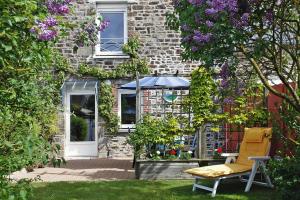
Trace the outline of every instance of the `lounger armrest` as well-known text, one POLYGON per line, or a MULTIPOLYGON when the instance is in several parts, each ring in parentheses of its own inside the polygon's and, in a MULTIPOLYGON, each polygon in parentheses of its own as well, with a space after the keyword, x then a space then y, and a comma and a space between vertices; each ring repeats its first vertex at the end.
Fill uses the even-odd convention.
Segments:
POLYGON ((269 160, 270 158, 270 156, 251 156, 253 157, 248 157, 249 160, 262 161, 269 160))
POLYGON ((226 157, 225 164, 233 163, 236 162, 236 157, 240 154, 238 153, 222 153, 221 155, 222 157, 226 157))
POLYGON ((224 157, 236 157, 240 154, 238 153, 222 153, 221 156, 224 157))

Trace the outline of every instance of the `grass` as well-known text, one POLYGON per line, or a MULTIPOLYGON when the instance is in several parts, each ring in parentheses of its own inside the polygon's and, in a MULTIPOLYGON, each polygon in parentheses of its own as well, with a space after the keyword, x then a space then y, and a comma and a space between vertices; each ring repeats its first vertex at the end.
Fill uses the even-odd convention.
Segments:
MULTIPOLYGON (((210 193, 202 190, 194 192, 191 191, 192 187, 192 180, 152 181, 128 180, 124 181, 113 181, 91 182, 68 182, 46 183, 34 183, 34 200, 201 200, 212 199, 210 193)), ((245 184, 235 180, 226 180, 219 185, 219 186, 215 200, 222 199, 237 199, 246 200, 251 199, 260 200, 279 199, 278 195, 275 190, 270 189, 254 185, 249 193, 244 193, 245 184)))

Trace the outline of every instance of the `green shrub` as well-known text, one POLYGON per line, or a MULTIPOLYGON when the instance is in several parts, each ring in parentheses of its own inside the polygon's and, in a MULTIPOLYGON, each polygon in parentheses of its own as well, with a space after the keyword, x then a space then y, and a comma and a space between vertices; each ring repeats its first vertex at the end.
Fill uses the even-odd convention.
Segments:
POLYGON ((269 166, 270 174, 276 187, 279 191, 283 199, 300 199, 299 193, 300 185, 300 147, 298 147, 294 156, 288 156, 281 159, 274 159, 270 161, 269 166))
POLYGON ((57 147, 50 144, 53 135, 57 133, 58 106, 60 101, 60 88, 65 76, 68 65, 66 61, 52 48, 54 41, 45 41, 38 40, 37 35, 32 33, 30 30, 35 25, 38 20, 45 20, 48 16, 47 8, 43 5, 44 1, 40 0, 31 0, 25 1, 17 0, 8 0, 4 1, 0 1, 0 65, 0 199, 20 200, 30 199, 30 180, 21 180, 16 182, 9 179, 9 175, 14 172, 38 164, 45 164, 51 160, 58 163, 62 160, 56 162, 55 156, 52 151, 57 152, 57 147))
POLYGON ((273 129, 274 135, 276 138, 276 140, 281 142, 281 149, 277 152, 280 158, 281 159, 272 159, 269 164, 269 173, 272 178, 276 188, 280 192, 282 199, 300 199, 299 193, 300 187, 300 117, 299 119, 300 113, 290 106, 285 103, 283 103, 279 110, 280 116, 277 116, 277 112, 273 117, 274 118, 273 129), (283 122, 285 126, 281 126, 283 122))
POLYGON ((183 130, 180 128, 178 119, 171 116, 167 116, 164 120, 160 119, 149 116, 145 116, 142 121, 142 123, 137 124, 135 131, 130 134, 128 140, 129 144, 133 145, 136 157, 138 157, 143 154, 147 154, 145 155, 149 157, 157 150, 155 148, 157 144, 164 145, 172 149, 176 147, 176 144, 174 144, 175 139, 179 136, 183 135, 183 130))

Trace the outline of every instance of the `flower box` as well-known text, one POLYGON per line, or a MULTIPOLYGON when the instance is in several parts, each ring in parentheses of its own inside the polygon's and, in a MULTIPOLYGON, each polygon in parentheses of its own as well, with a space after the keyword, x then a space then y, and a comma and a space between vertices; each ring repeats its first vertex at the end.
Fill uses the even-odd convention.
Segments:
POLYGON ((183 172, 187 169, 203 166, 210 165, 213 161, 213 164, 220 163, 224 163, 224 159, 217 159, 219 160, 211 159, 193 159, 189 160, 137 160, 135 164, 135 175, 137 179, 147 180, 150 179, 193 179, 192 175, 183 172))

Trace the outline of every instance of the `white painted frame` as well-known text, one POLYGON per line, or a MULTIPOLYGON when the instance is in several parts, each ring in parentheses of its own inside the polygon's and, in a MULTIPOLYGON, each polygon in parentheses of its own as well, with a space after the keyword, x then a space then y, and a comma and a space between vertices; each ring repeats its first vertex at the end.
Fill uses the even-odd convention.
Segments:
MULTIPOLYGON (((205 190, 212 192, 210 196, 215 197, 219 183, 224 179, 236 177, 239 177, 240 181, 243 182, 247 182, 246 189, 245 187, 245 192, 249 192, 251 188, 252 184, 256 184, 262 186, 273 188, 274 187, 269 176, 266 172, 266 170, 265 161, 271 158, 267 156, 259 156, 257 157, 249 157, 249 160, 254 160, 251 171, 247 171, 242 173, 228 175, 222 176, 219 177, 214 179, 214 184, 213 188, 208 187, 200 183, 200 179, 207 179, 206 177, 196 176, 195 177, 195 182, 193 185, 192 191, 195 191, 197 188, 205 190), (266 182, 264 182, 254 181, 254 178, 259 168, 261 169, 260 171, 264 176, 266 182), (245 179, 241 177, 245 175, 249 175, 249 179, 245 179)), ((227 158, 225 163, 229 163, 228 162, 227 158)))
MULTIPOLYGON (((231 174, 222 176, 212 179, 214 180, 214 184, 213 188, 208 187, 204 185, 200 184, 200 179, 208 179, 205 177, 197 176, 193 175, 195 178, 195 182, 193 185, 192 191, 195 191, 197 188, 205 190, 212 192, 210 196, 215 197, 219 183, 224 179, 236 177, 239 177, 240 181, 243 182, 247 182, 246 189, 245 187, 245 192, 249 192, 253 183, 254 184, 272 188, 275 186, 271 183, 271 180, 269 176, 266 172, 266 167, 265 162, 271 158, 268 156, 252 156, 254 157, 248 157, 249 160, 254 160, 251 171, 241 172, 243 173, 231 174), (266 182, 264 182, 254 181, 255 176, 259 168, 261 172, 264 176, 266 182), (244 175, 249 175, 249 179, 243 179, 242 176, 246 176, 244 175)), ((225 164, 235 163, 236 159, 239 155, 239 153, 224 153, 220 156, 226 157, 225 164)), ((268 147, 267 154, 268 155, 269 155, 270 150, 271 146, 271 142, 268 147)))
POLYGON ((120 124, 119 124, 121 129, 134 128, 135 128, 135 124, 121 124, 122 119, 121 118, 121 95, 124 94, 136 94, 136 91, 135 90, 119 89, 118 92, 118 116, 120 120, 120 124))
POLYGON ((95 91, 89 90, 80 90, 70 91, 66 94, 65 103, 65 114, 64 112, 65 118, 65 146, 64 157, 67 159, 85 158, 89 158, 98 157, 98 99, 96 89, 95 87, 95 91), (74 142, 70 141, 70 118, 71 114, 70 109, 70 96, 73 95, 94 95, 95 97, 95 141, 90 141, 74 142), (68 153, 70 152, 69 148, 85 148, 92 151, 93 152, 85 154, 81 155, 72 154, 68 153))
MULTIPOLYGON (((99 26, 100 22, 98 19, 101 12, 114 13, 122 13, 124 17, 124 43, 125 45, 128 41, 128 23, 127 10, 128 5, 123 3, 124 4, 118 4, 114 3, 110 4, 106 3, 105 4, 100 3, 98 4, 97 5, 97 9, 96 22, 99 26)), ((129 56, 122 51, 114 51, 106 52, 100 51, 101 47, 100 43, 101 33, 99 33, 98 36, 98 42, 95 47, 95 54, 94 56, 95 58, 100 57, 106 57, 111 58, 120 57, 124 58, 125 56, 126 58, 129 56)))
POLYGON ((123 3, 130 4, 134 4, 138 3, 138 0, 89 0, 87 1, 91 3, 95 3, 110 4, 114 4, 112 3, 118 4, 123 3))

